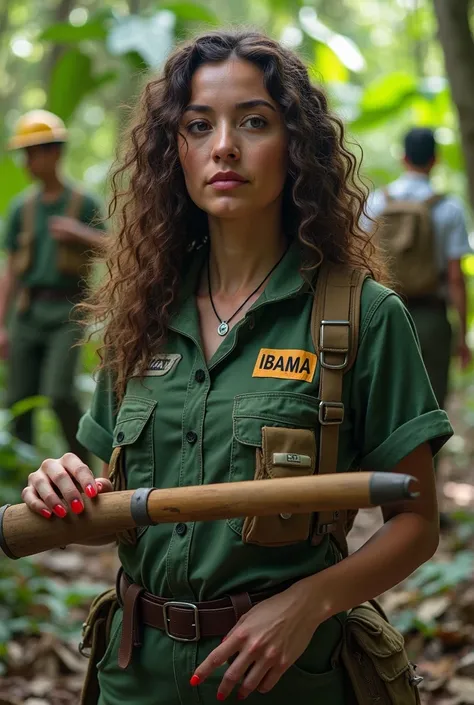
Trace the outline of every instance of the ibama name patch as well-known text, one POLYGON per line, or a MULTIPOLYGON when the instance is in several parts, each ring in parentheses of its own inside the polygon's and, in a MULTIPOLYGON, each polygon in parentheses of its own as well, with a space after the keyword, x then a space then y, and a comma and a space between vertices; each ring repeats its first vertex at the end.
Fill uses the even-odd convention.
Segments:
POLYGON ((313 381, 317 365, 317 356, 313 353, 302 350, 290 349, 268 349, 262 348, 259 353, 252 375, 254 377, 266 377, 292 379, 309 382, 313 381))

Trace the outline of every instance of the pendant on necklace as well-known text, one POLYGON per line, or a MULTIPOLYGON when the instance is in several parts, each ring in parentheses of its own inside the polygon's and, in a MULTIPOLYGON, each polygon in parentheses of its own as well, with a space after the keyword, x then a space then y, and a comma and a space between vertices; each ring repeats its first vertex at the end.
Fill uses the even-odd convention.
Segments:
POLYGON ((227 322, 223 321, 222 321, 219 326, 217 330, 218 334, 223 337, 224 336, 228 333, 229 329, 227 322))

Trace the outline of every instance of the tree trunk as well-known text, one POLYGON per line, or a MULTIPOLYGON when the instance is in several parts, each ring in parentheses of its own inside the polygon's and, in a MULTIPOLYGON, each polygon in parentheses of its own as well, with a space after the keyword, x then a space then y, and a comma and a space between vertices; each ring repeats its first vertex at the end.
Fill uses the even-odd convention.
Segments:
POLYGON ((469 24, 469 11, 472 0, 433 0, 438 23, 438 34, 444 53, 446 70, 451 89, 453 99, 458 113, 462 144, 467 170, 469 193, 471 205, 474 209, 474 43, 469 24))

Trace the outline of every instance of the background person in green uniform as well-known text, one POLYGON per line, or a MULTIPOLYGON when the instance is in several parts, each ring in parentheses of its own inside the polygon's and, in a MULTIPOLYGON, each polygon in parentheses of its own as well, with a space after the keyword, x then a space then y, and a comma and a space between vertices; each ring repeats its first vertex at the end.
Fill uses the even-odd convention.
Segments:
MULTIPOLYGON (((18 401, 41 393, 49 398, 63 429, 68 447, 79 453, 85 451, 75 438, 81 413, 74 389, 74 380, 79 352, 75 345, 80 337, 78 326, 69 320, 72 307, 81 298, 81 279, 87 276, 91 250, 97 248, 103 236, 96 221, 100 215, 100 208, 95 198, 65 181, 60 171, 60 165, 67 134, 64 124, 57 116, 45 110, 35 110, 24 115, 18 122, 9 147, 24 150, 26 169, 36 184, 18 197, 11 206, 6 228, 4 244, 9 255, 0 288, 0 352, 8 361, 7 400, 9 407, 18 401), (15 303, 10 332, 5 325, 11 301, 15 303)), ((32 413, 25 413, 14 421, 14 434, 27 443, 33 443, 32 413)))
MULTIPOLYGON (((104 321, 105 360, 90 411, 81 420, 79 440, 105 463, 104 476, 96 480, 81 458, 73 454, 44 461, 22 493, 26 504, 46 517, 68 511, 82 496, 110 490, 109 461, 115 485, 120 475, 128 488, 186 486, 253 479, 259 464, 275 448, 273 432, 295 440, 314 468, 317 459, 319 366, 310 331, 314 281, 321 258, 369 267, 375 279, 383 275, 365 233, 357 227, 366 197, 353 180, 355 161, 344 145, 341 124, 329 111, 324 93, 310 82, 305 66, 292 52, 257 32, 219 32, 203 36, 174 51, 161 76, 146 86, 133 129, 133 139, 117 176, 130 176, 126 201, 120 208, 122 226, 108 254, 109 276, 88 304, 92 320, 104 321), (267 364, 272 356, 292 361, 296 354, 302 366, 267 364)), ((289 703, 346 704, 344 671, 332 658, 341 640, 346 610, 393 587, 433 554, 439 539, 432 457, 452 432, 447 416, 438 407, 425 372, 411 319, 397 295, 370 278, 363 286, 359 350, 356 362, 344 381, 343 400, 346 411, 340 433, 338 471, 361 468, 410 473, 419 479, 421 498, 384 510, 385 526, 356 553, 342 561, 330 535, 314 537, 292 517, 282 518, 275 536, 264 518, 249 531, 244 520, 165 524, 138 529, 134 540, 120 542, 119 554, 124 570, 120 586, 124 607, 116 612, 106 653, 98 665, 101 705, 208 705, 216 700, 260 702, 282 705, 289 703), (143 589, 158 599, 185 601, 197 625, 204 610, 225 609, 232 619, 208 636, 183 641, 169 605, 158 627, 140 624, 141 608, 134 609, 143 589)))

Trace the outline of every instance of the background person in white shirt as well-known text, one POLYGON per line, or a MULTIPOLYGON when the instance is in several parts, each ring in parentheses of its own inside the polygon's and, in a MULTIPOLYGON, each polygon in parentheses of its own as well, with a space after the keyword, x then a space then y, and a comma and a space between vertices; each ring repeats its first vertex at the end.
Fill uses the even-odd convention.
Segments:
MULTIPOLYGON (((441 408, 445 407, 448 384, 449 367, 452 350, 452 329, 447 313, 448 306, 452 306, 457 314, 457 350, 463 370, 471 361, 471 353, 466 341, 467 300, 465 279, 461 266, 461 257, 471 253, 466 226, 464 211, 461 201, 455 197, 446 195, 433 205, 431 210, 436 252, 440 275, 439 289, 436 295, 407 300, 406 304, 414 320, 420 341, 423 358, 437 399, 441 408)), ((385 190, 391 199, 424 201, 435 193, 430 181, 430 174, 436 163, 436 144, 433 130, 426 128, 413 128, 405 135, 404 173, 386 189, 376 191, 369 200, 368 212, 374 219, 382 215, 387 201, 385 190)))

